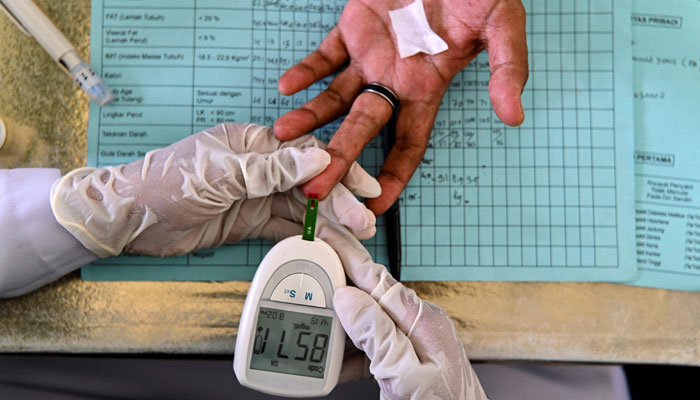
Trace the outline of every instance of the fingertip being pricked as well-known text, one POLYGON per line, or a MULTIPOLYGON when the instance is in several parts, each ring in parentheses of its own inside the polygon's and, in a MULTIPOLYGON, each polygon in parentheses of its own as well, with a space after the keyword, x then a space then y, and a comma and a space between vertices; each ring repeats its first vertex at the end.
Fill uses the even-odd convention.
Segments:
POLYGON ((349 168, 349 163, 339 153, 325 149, 331 154, 332 160, 329 166, 322 172, 314 178, 302 186, 302 191, 308 198, 311 194, 315 194, 319 195, 319 200, 321 200, 328 196, 328 195, 333 188, 346 174, 349 168))
POLYGON ((328 184, 321 179, 319 183, 319 178, 323 173, 323 171, 320 175, 314 178, 300 187, 305 197, 310 198, 314 198, 319 200, 323 200, 327 197, 331 190, 333 185, 328 184))

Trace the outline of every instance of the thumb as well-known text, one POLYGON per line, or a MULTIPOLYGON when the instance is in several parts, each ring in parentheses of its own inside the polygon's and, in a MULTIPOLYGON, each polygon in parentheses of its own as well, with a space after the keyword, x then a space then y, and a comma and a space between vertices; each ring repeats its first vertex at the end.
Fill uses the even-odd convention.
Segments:
POLYGON ((495 112, 504 123, 511 126, 517 126, 523 122, 524 114, 521 98, 521 94, 528 78, 528 55, 525 28, 525 10, 520 2, 510 2, 507 6, 502 3, 493 10, 486 27, 485 32, 491 75, 489 86, 490 99, 495 112))
POLYGON ((318 148, 283 148, 272 153, 266 154, 248 153, 239 157, 241 176, 234 175, 235 180, 241 179, 245 182, 237 182, 244 185, 248 198, 255 198, 268 196, 274 193, 287 191, 306 182, 320 173, 330 164, 331 157, 326 151, 318 148))
POLYGON ((427 381, 431 381, 435 374, 435 370, 429 366, 422 365, 414 350, 412 343, 401 330, 397 328, 394 322, 389 316, 370 295, 354 287, 342 287, 337 290, 334 296, 333 303, 339 319, 344 329, 355 345, 367 354, 370 361, 370 371, 379 382, 383 392, 399 397, 403 395, 420 392, 420 384, 427 381))

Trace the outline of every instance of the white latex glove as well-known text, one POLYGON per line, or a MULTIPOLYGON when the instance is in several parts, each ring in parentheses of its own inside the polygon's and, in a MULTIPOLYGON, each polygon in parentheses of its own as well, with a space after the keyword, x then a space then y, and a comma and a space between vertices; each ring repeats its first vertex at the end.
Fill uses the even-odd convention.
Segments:
MULTIPOLYGON (((357 287, 345 287, 337 290, 333 299, 335 310, 348 336, 358 348, 362 350, 370 360, 369 369, 380 386, 382 399, 486 399, 485 393, 469 362, 451 319, 439 306, 423 300, 412 290, 393 279, 385 267, 374 262, 366 248, 348 231, 319 215, 316 234, 332 246, 338 254, 348 277, 357 287)), ((366 371, 364 355, 348 356, 347 349, 340 380, 344 382, 361 378, 366 371)), ((290 204, 291 208, 277 211, 291 219, 300 214, 299 204, 290 204)))
MULTIPOLYGON (((117 255, 124 251, 155 256, 170 256, 188 253, 201 248, 211 248, 249 238, 279 239, 302 231, 299 225, 275 213, 274 208, 289 209, 288 202, 305 209, 306 199, 296 187, 323 171, 330 162, 330 157, 319 140, 309 135, 287 142, 280 142, 269 128, 251 124, 226 123, 196 134, 165 148, 151 151, 142 159, 127 165, 102 168, 82 168, 71 172, 57 181, 51 189, 51 206, 58 222, 74 235, 85 247, 100 257, 117 255)), ((360 239, 370 238, 375 232, 375 217, 344 185, 337 185, 329 197, 319 204, 320 214, 348 228, 360 239)), ((356 164, 344 181, 354 193, 367 197, 375 197, 381 192, 378 183, 356 164)))

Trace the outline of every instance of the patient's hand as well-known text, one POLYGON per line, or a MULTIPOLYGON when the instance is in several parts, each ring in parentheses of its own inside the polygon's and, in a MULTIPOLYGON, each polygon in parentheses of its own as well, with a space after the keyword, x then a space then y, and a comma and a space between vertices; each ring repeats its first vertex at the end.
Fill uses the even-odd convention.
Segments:
POLYGON ((290 95, 339 70, 348 62, 348 66, 338 74, 326 90, 300 108, 283 115, 274 126, 275 134, 282 140, 292 139, 326 124, 347 113, 347 117, 331 140, 327 150, 332 156, 331 164, 319 175, 304 185, 303 190, 307 196, 324 197, 346 173, 365 145, 375 137, 391 116, 391 108, 385 100, 371 93, 360 93, 368 83, 378 82, 394 90, 401 102, 396 129, 396 143, 386 161, 378 178, 383 192, 381 196, 367 201, 368 208, 380 215, 396 200, 416 169, 425 151, 439 106, 451 80, 484 49, 488 50, 491 72, 489 91, 494 110, 501 120, 508 125, 519 125, 524 118, 520 96, 528 77, 527 48, 525 33, 525 12, 520 0, 423 0, 430 27, 448 43, 449 50, 432 56, 422 53, 402 59, 399 55, 388 12, 406 5, 412 1, 384 0, 349 0, 337 25, 315 51, 283 74, 278 85, 281 94, 290 95))

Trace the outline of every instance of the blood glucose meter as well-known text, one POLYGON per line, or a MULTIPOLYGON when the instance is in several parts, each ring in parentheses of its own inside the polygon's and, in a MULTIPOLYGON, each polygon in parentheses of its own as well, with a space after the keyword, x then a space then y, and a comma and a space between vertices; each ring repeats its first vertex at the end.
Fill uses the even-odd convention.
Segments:
POLYGON ((303 236, 290 237, 278 243, 267 253, 257 270, 248 293, 240 321, 236 342, 233 365, 234 371, 241 384, 259 391, 280 396, 297 397, 321 396, 329 393, 336 385, 342 364, 345 334, 335 313, 332 300, 336 289, 346 284, 344 271, 340 259, 331 246, 319 239, 314 239, 315 222, 318 200, 309 199, 303 236))

